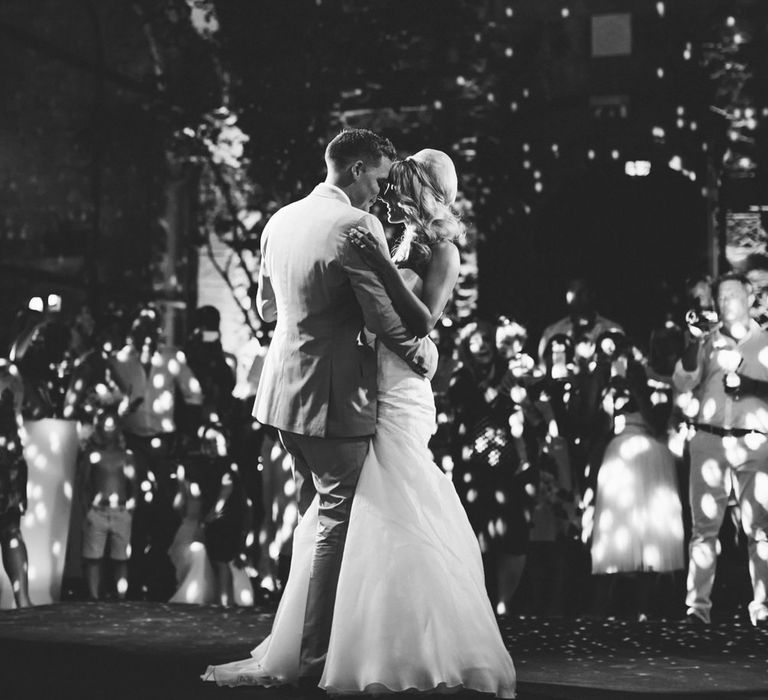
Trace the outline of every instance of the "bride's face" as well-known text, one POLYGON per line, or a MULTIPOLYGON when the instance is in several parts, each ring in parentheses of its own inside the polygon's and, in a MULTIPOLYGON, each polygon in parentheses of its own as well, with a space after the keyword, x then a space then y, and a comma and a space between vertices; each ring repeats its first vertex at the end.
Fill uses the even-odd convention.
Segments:
POLYGON ((381 197, 387 208, 387 219, 389 223, 400 223, 404 222, 406 214, 400 205, 397 191, 393 185, 388 182, 381 197))
POLYGON ((387 206, 387 220, 391 224, 401 224, 405 219, 405 213, 397 198, 397 193, 390 189, 389 193, 383 197, 384 202, 387 206))

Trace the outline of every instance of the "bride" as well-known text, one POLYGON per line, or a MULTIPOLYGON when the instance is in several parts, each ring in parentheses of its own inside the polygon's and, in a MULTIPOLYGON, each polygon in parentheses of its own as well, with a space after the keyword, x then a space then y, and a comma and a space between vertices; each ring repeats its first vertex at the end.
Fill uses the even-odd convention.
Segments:
MULTIPOLYGON (((432 461, 427 445, 435 424, 435 407, 430 383, 382 345, 378 345, 378 411, 376 427, 354 497, 337 590, 329 648, 319 687, 332 694, 472 690, 509 698, 515 695, 515 670, 500 633, 486 592, 479 545, 451 481, 432 461)), ((393 164, 383 196, 391 223, 405 223, 405 232, 393 256, 367 229, 353 228, 348 236, 382 280, 403 322, 415 335, 426 336, 438 320, 457 282, 460 259, 455 243, 464 231, 450 207, 457 194, 457 176, 451 159, 441 151, 426 149, 393 164)), ((292 568, 269 637, 253 650, 249 659, 208 668, 203 678, 224 685, 280 685, 298 682, 299 657, 317 515, 317 497, 295 530, 292 568)))

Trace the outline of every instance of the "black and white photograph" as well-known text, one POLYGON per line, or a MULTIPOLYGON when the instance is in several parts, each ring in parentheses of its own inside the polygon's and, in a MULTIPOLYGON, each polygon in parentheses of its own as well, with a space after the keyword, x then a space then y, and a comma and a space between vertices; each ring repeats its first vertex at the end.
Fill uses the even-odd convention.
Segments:
POLYGON ((0 0, 0 621, 0 700, 309 700, 346 697, 554 700, 768 700, 768 0, 0 0))

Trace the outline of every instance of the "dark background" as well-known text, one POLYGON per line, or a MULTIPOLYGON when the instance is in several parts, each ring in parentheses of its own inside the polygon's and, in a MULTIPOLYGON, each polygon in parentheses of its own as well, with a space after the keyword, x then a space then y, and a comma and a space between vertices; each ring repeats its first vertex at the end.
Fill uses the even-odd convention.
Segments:
MULTIPOLYGON (((262 223, 276 207, 306 194, 323 175, 323 145, 344 125, 373 127, 390 137, 404 154, 426 146, 447 150, 456 160, 478 250, 480 315, 513 314, 529 325, 532 336, 564 312, 563 289, 568 276, 580 273, 594 281, 600 312, 622 323, 642 345, 672 290, 680 289, 686 276, 713 269, 712 243, 718 239, 718 210, 764 202, 768 57, 768 3, 757 0, 676 0, 662 4, 645 0, 321 0, 222 0, 214 3, 220 26, 211 42, 192 31, 185 1, 72 0, 4 0, 0 10, 0 328, 4 328, 32 294, 63 293, 66 306, 89 300, 97 309, 113 300, 132 302, 170 294, 189 308, 195 306, 196 258, 200 235, 200 191, 193 175, 180 190, 183 216, 168 224, 169 183, 177 182, 178 131, 227 101, 250 140, 246 146, 249 206, 264 213, 262 223), (759 166, 748 179, 723 170, 728 123, 710 107, 728 103, 728 87, 703 63, 706 50, 726 29, 731 15, 747 39, 738 54, 752 73, 742 88, 759 111, 751 152, 759 166), (592 56, 592 17, 607 13, 630 13, 633 39, 627 56, 592 56), (178 283, 170 293, 162 280, 170 226, 176 238, 178 283), (649 177, 626 177, 626 160, 650 160, 649 177), (677 154, 696 176, 695 182, 666 165, 677 154), (618 98, 619 107, 599 109, 605 96, 618 98), (664 138, 653 138, 653 127, 663 127, 664 138)), ((260 226, 248 232, 246 245, 256 251, 260 226)))

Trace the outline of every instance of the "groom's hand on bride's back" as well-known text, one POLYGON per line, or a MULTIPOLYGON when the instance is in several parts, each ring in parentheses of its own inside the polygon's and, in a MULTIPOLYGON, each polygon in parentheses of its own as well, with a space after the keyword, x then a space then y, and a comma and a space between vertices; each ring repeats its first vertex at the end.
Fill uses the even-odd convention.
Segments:
POLYGON ((413 357, 409 362, 411 366, 417 373, 426 377, 431 380, 436 373, 439 359, 439 351, 436 344, 435 344, 429 336, 418 339, 418 347, 416 352, 413 357))
POLYGON ((429 337, 421 338, 421 343, 424 349, 424 360, 421 373, 431 380, 434 376, 436 372, 439 359, 439 352, 437 346, 429 337))

